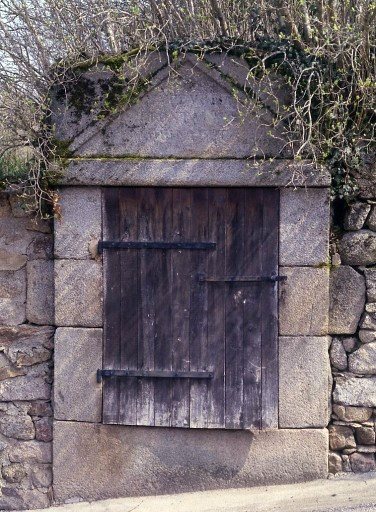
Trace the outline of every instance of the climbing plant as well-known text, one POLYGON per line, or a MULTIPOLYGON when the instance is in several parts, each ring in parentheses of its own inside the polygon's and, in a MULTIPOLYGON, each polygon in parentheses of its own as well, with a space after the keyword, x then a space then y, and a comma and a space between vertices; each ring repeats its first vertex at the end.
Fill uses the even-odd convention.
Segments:
POLYGON ((0 179, 3 186, 12 184, 33 197, 32 205, 42 213, 44 204, 57 202, 52 187, 56 177, 56 162, 70 156, 56 141, 49 123, 51 88, 76 88, 86 68, 99 64, 115 72, 115 78, 105 96, 99 116, 109 115, 116 106, 134 101, 147 84, 138 71, 153 50, 165 52, 170 65, 180 55, 190 51, 202 56, 208 52, 224 52, 241 59, 249 69, 249 83, 255 78, 270 92, 277 73, 290 87, 292 101, 288 109, 282 104, 276 109, 278 116, 288 127, 291 148, 296 158, 311 158, 318 164, 325 164, 333 174, 333 196, 351 198, 358 192, 354 172, 361 164, 364 153, 375 151, 376 89, 376 0, 194 0, 39 0, 0 0, 0 179), (123 75, 124 65, 133 70, 131 77, 123 75))

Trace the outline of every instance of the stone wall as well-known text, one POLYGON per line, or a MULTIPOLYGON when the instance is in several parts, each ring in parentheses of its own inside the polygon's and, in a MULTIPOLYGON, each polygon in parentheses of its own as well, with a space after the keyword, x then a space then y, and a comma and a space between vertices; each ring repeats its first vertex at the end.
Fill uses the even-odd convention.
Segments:
POLYGON ((46 507, 52 502, 52 485, 52 414, 51 399, 53 335, 53 237, 49 221, 36 220, 26 213, 21 203, 14 195, 2 192, 0 196, 0 469, 0 483, 1 487, 0 510, 7 510, 46 507))
POLYGON ((334 381, 332 419, 329 429, 330 435, 330 443, 329 468, 332 473, 343 471, 365 472, 376 469, 375 454, 376 450, 375 437, 376 405, 376 201, 369 199, 356 202, 349 207, 343 220, 343 232, 332 248, 331 299, 329 332, 333 335, 330 351, 330 356, 334 381))

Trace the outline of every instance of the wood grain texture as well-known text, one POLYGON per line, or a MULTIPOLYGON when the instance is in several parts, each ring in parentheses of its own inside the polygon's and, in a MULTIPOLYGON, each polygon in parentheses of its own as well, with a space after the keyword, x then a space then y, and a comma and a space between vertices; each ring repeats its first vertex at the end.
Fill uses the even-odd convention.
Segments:
POLYGON ((184 371, 209 371, 214 373, 213 379, 114 377, 105 379, 103 412, 104 422, 132 425, 243 429, 275 428, 278 424, 277 282, 216 282, 215 276, 265 276, 278 272, 278 191, 272 189, 148 188, 109 188, 104 190, 104 240, 146 242, 216 242, 216 249, 142 248, 104 249, 104 263, 106 283, 105 302, 105 335, 104 368, 129 370, 184 371), (214 281, 200 280, 200 276, 212 276, 214 281))

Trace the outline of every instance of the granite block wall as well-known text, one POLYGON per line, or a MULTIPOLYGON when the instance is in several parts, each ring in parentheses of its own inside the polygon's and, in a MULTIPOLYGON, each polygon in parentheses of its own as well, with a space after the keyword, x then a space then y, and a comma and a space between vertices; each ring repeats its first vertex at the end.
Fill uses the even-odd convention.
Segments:
POLYGON ((343 230, 340 236, 332 245, 331 297, 329 331, 333 336, 330 348, 330 356, 334 381, 332 412, 331 424, 329 428, 330 442, 329 468, 332 473, 343 472, 366 472, 376 469, 375 455, 376 451, 375 434, 376 410, 376 201, 368 198, 356 202, 348 206, 342 225, 343 230))
POLYGON ((38 220, 27 214, 20 200, 13 194, 1 192, 0 197, 0 487, 0 510, 17 510, 50 506, 52 498, 52 416, 51 396, 53 363, 54 314, 53 309, 53 237, 50 222, 38 220))

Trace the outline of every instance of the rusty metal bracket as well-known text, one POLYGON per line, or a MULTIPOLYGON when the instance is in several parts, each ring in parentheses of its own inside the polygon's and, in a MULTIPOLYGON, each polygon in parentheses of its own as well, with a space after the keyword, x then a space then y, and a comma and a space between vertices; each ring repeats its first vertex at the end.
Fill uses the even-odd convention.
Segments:
POLYGON ((102 241, 104 240, 98 242, 98 252, 102 253, 104 249, 110 250, 131 249, 152 249, 173 250, 171 249, 180 250, 212 250, 216 248, 216 242, 175 242, 145 241, 130 241, 126 242, 122 241, 102 241))
POLYGON ((97 382, 101 382, 105 378, 119 377, 124 378, 134 377, 141 378, 159 378, 182 379, 212 379, 214 375, 214 372, 200 371, 180 371, 146 370, 125 370, 103 369, 97 369, 97 382))

